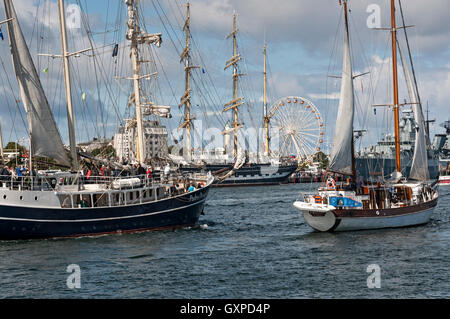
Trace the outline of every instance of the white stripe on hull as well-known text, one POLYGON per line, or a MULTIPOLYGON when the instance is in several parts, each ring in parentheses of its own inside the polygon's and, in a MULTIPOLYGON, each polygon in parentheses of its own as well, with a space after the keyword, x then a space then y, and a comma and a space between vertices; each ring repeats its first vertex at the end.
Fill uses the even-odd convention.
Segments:
POLYGON ((321 231, 340 231, 363 230, 386 228, 391 228, 411 226, 423 224, 429 222, 431 215, 435 208, 433 207, 426 210, 402 215, 392 216, 362 217, 351 217, 337 218, 331 211, 321 216, 313 216, 308 212, 303 211, 302 214, 307 224, 316 230, 321 231), (340 223, 334 229, 333 228, 336 223, 340 223))
POLYGON ((411 226, 424 224, 429 222, 431 215, 434 210, 434 207, 423 211, 403 215, 386 217, 369 217, 347 218, 341 218, 341 221, 337 228, 333 231, 340 231, 359 230, 370 229, 391 228, 411 226))

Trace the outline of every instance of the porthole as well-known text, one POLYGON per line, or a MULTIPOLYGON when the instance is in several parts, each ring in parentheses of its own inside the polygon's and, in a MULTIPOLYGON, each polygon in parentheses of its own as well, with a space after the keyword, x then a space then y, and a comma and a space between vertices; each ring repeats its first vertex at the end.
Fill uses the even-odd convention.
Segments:
POLYGON ((21 199, 19 200, 23 200, 23 196, 18 197, 21 199))
POLYGON ((37 195, 34 199, 35 199, 36 202, 38 199, 37 195))
POLYGON ((6 199, 8 197, 5 195, 4 194, 3 199, 6 199))

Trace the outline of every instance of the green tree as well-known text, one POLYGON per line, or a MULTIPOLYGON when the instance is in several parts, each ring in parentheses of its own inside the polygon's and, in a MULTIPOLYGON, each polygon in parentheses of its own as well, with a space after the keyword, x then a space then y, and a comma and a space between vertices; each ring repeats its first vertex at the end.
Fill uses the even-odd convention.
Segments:
POLYGON ((328 155, 324 154, 321 150, 314 155, 313 159, 315 162, 319 162, 319 169, 327 169, 329 164, 329 161, 327 156, 328 155))
POLYGON ((116 151, 112 145, 107 145, 99 148, 97 148, 92 151, 92 155, 100 157, 107 158, 116 157, 116 151))

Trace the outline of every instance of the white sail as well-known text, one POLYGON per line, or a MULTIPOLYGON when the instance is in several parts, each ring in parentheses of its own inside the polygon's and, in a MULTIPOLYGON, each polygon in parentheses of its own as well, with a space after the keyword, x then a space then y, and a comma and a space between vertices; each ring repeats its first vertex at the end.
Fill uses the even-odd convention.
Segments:
POLYGON ((410 174, 410 179, 421 180, 428 180, 429 178, 427 147, 424 118, 421 106, 418 102, 414 89, 409 70, 404 59, 400 46, 398 46, 403 69, 406 82, 414 116, 416 127, 415 145, 410 174))
POLYGON ((31 139, 31 147, 33 155, 44 156, 51 158, 64 165, 70 166, 70 162, 66 153, 46 97, 34 64, 20 27, 13 4, 11 0, 4 0, 5 14, 7 19, 12 19, 8 24, 8 30, 11 53, 13 61, 13 66, 19 86, 22 101, 26 110, 31 139))
POLYGON ((348 27, 346 22, 344 37, 343 60, 343 66, 341 88, 339 105, 335 131, 333 141, 333 145, 330 156, 331 157, 330 161, 329 170, 335 172, 349 175, 353 174, 352 167, 353 147, 352 149, 353 137, 354 101, 353 77, 352 72, 348 27))

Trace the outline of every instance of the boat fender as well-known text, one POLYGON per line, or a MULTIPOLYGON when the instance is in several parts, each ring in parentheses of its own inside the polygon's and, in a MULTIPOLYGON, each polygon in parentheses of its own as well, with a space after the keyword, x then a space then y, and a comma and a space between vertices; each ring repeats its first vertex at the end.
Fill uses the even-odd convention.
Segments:
POLYGON ((316 195, 315 197, 314 195, 315 203, 320 203, 318 204, 322 203, 322 197, 318 195, 316 195))

